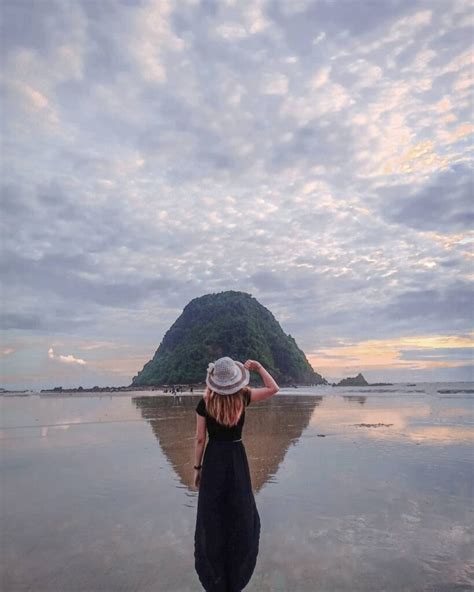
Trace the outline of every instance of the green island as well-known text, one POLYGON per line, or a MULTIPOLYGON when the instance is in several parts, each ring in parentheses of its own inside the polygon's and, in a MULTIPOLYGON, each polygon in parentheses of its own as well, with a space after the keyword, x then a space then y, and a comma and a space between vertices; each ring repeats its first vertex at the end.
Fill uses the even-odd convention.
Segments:
MULTIPOLYGON (((272 313, 248 293, 236 291, 225 291, 195 298, 186 305, 182 313, 166 333, 154 356, 132 380, 131 386, 155 386, 177 384, 199 384, 204 382, 207 364, 223 356, 229 356, 236 360, 243 362, 248 359, 259 360, 281 386, 328 384, 326 380, 314 370, 292 336, 285 333, 272 313)), ((261 384, 252 373, 251 384, 261 384)))

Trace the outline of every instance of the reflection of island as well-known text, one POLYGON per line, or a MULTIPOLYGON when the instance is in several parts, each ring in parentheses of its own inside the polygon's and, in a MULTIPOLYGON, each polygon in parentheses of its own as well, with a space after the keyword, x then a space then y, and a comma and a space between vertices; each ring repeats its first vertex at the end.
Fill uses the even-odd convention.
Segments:
MULTIPOLYGON (((250 405, 247 410, 242 435, 249 462, 254 493, 258 492, 268 479, 276 473, 289 447, 297 442, 309 422, 315 407, 321 403, 323 397, 305 396, 277 395, 268 400, 250 405)), ((192 489, 195 437, 195 409, 200 397, 185 396, 174 399, 159 396, 155 397, 134 397, 132 400, 141 411, 143 417, 149 421, 163 451, 183 484, 192 489)))

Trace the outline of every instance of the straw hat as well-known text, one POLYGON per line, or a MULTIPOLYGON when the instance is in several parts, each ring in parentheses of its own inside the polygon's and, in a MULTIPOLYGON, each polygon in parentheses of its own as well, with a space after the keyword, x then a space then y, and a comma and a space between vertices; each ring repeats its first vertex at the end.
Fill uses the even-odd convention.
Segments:
POLYGON ((223 395, 234 394, 249 383, 250 377, 250 373, 241 362, 235 361, 228 357, 223 357, 209 364, 207 370, 206 383, 209 388, 215 392, 223 395))

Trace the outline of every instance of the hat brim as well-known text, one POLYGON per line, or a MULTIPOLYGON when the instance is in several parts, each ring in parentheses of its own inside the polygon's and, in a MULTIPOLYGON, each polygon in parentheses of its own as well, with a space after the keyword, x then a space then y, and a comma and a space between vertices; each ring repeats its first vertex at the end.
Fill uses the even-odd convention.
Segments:
POLYGON ((240 375, 232 384, 224 386, 216 383, 212 380, 212 376, 208 373, 206 377, 206 383, 209 388, 213 391, 219 394, 233 394, 237 392, 245 386, 247 386, 250 380, 250 372, 246 369, 242 363, 234 360, 234 362, 240 371, 240 375))

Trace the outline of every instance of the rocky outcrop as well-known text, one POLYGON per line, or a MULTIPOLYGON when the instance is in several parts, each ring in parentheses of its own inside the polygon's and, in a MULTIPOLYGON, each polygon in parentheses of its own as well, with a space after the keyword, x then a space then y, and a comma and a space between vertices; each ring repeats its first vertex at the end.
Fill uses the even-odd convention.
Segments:
POLYGON ((357 376, 353 377, 348 377, 341 380, 341 381, 334 385, 335 386, 370 386, 361 373, 360 372, 357 376))

